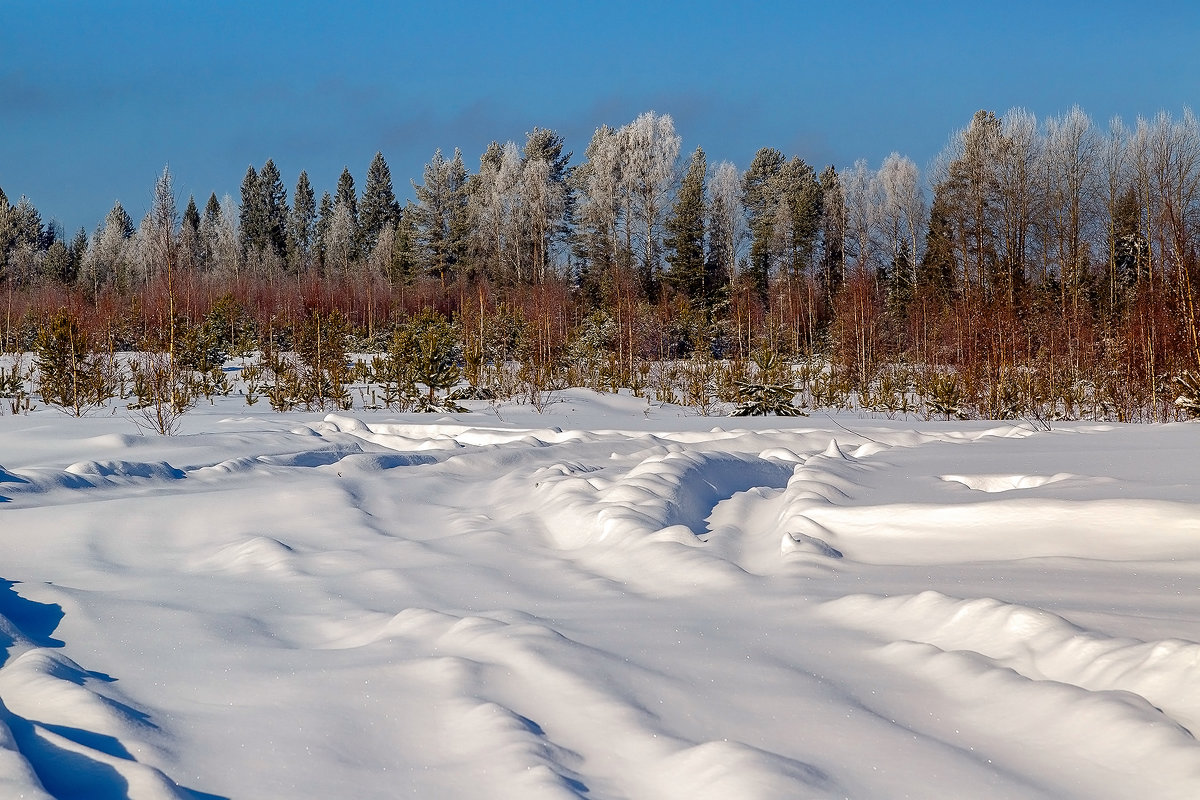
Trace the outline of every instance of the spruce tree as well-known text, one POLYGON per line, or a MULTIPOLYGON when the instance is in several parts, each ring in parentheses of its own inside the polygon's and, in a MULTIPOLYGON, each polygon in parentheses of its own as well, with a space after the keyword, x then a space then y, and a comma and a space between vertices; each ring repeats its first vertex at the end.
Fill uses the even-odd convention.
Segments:
POLYGON ((189 200, 183 215, 180 232, 180 249, 184 260, 181 265, 191 269, 203 263, 204 255, 203 241, 200 233, 201 223, 201 218, 193 196, 189 196, 189 200))
POLYGON ((68 286, 74 279, 70 250, 61 239, 56 239, 46 251, 41 264, 41 273, 45 278, 68 286))
POLYGON ((350 258, 358 258, 358 246, 360 242, 360 222, 357 196, 354 179, 348 168, 344 167, 343 171, 339 177, 336 193, 333 199, 333 207, 340 205, 346 209, 353 234, 352 241, 355 247, 350 254, 350 258))
POLYGON ((955 243, 955 230, 947 196, 950 190, 945 182, 940 182, 935 188, 930 213, 930 219, 927 231, 925 252, 917 272, 918 282, 917 290, 948 301, 954 285, 956 269, 955 243))
POLYGON ((189 196, 189 200, 184 212, 182 221, 182 225, 186 228, 190 227, 194 231, 198 233, 201 221, 200 215, 193 196, 189 196))
POLYGON ((123 207, 121 203, 117 201, 107 215, 105 221, 105 227, 114 229, 119 232, 122 238, 130 238, 136 230, 132 219, 123 207))
POLYGON ((220 221, 221 211, 220 204, 214 192, 210 194, 210 198, 207 201, 203 219, 204 222, 215 226, 220 221))
POLYGON ((344 167, 343 171, 339 177, 334 204, 343 204, 353 216, 357 225, 358 219, 358 205, 354 179, 348 168, 344 167))
POLYGON ((260 246, 265 249, 269 248, 280 257, 285 256, 287 240, 286 234, 288 210, 285 191, 280 174, 272 159, 268 159, 258 174, 259 188, 259 199, 261 203, 262 225, 262 240, 260 246))
POLYGON ((292 206, 288 219, 287 235, 288 239, 288 263, 291 269, 298 273, 308 270, 312 265, 315 236, 316 210, 315 195, 306 172, 301 170, 293 193, 292 206))
POLYGON ((315 228, 314 256, 324 266, 328 235, 334 212, 334 204, 331 195, 326 191, 322 195, 318 210, 315 228))
POLYGON ((667 281, 698 307, 708 307, 712 290, 707 274, 704 249, 706 204, 705 199, 706 156, 699 146, 692 156, 689 168, 680 186, 672 212, 665 225, 668 236, 663 242, 669 251, 667 257, 669 269, 665 277, 667 281))
POLYGON ((418 232, 415 224, 419 214, 417 206, 410 201, 401 212, 394 233, 395 237, 392 250, 392 262, 389 269, 390 280, 397 284, 406 284, 411 282, 418 270, 418 232))
POLYGON ((1109 241, 1113 274, 1110 278, 1113 285, 1111 295, 1122 294, 1137 283, 1147 270, 1146 260, 1149 254, 1149 248, 1141 231, 1142 206, 1135 187, 1131 186, 1118 196, 1111 212, 1111 223, 1109 241))
POLYGON ((200 224, 201 256, 200 261, 204 268, 210 269, 214 266, 217 258, 219 233, 222 211, 220 204, 214 192, 210 194, 200 224))
POLYGON ((248 167, 241 186, 241 204, 239 222, 243 254, 263 248, 266 242, 266 204, 261 182, 258 174, 252 165, 248 167))
POLYGON ((88 245, 88 237, 84 228, 81 227, 73 238, 68 247, 71 261, 70 273, 76 280, 81 273, 84 259, 87 253, 88 245))
POLYGON ((832 303, 833 298, 844 281, 845 254, 844 249, 845 221, 845 200, 839 175, 831 164, 823 170, 819 178, 822 195, 821 228, 820 238, 822 247, 818 269, 818 280, 822 287, 827 302, 832 303))
POLYGON ((366 253, 373 250, 384 227, 390 223, 395 225, 399 218, 400 210, 394 194, 390 170, 381 152, 377 152, 369 166, 359 214, 362 252, 366 253))

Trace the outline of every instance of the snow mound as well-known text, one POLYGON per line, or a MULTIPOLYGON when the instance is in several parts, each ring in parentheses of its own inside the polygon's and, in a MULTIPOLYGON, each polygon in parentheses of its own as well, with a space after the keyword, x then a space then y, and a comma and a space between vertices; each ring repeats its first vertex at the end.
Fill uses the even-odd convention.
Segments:
POLYGON ((1069 684, 1093 691, 1122 691, 1140 696, 1194 734, 1200 734, 1200 697, 1191 688, 1200 683, 1200 644, 1175 639, 1144 642, 1087 631, 1050 612, 986 598, 963 600, 931 591, 916 595, 884 598, 861 595, 850 596, 825 604, 824 610, 846 624, 893 638, 928 644, 945 651, 972 651, 1032 680, 1069 684))
POLYGON ((970 476, 954 475, 940 476, 943 481, 959 483, 973 490, 989 493, 995 493, 1034 488, 1078 477, 1067 473, 1060 473, 1052 476, 1026 475, 974 475, 970 476))

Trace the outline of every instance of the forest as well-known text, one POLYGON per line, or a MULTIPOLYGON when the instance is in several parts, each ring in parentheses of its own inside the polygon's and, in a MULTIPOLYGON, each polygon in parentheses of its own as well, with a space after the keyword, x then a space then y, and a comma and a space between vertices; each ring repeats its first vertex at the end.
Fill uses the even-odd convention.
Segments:
POLYGON ((523 397, 536 404, 565 385, 631 391, 651 402, 680 402, 708 414, 733 403, 746 414, 836 407, 883 414, 992 419, 1170 421, 1200 414, 1200 324, 1196 316, 1200 231, 1200 124, 1189 110, 1100 127, 1079 107, 1042 121, 1023 109, 976 113, 924 170, 895 152, 876 167, 862 161, 840 171, 764 146, 743 171, 729 161, 710 166, 701 147, 687 155, 670 116, 647 112, 621 127, 600 126, 578 159, 555 130, 534 127, 523 142, 491 143, 472 172, 460 151, 433 154, 402 206, 382 152, 368 165, 361 193, 349 168, 318 198, 306 171, 299 173, 290 197, 273 159, 247 168, 238 197, 189 198, 181 213, 168 168, 153 185, 149 213, 137 223, 118 201, 94 231, 67 235, 21 195, 14 204, 0 187, 1 394, 14 414, 38 400, 79 414, 121 396, 165 433, 198 397, 231 389, 220 367, 239 356, 248 403, 265 396, 273 407, 447 409, 464 398, 523 397))

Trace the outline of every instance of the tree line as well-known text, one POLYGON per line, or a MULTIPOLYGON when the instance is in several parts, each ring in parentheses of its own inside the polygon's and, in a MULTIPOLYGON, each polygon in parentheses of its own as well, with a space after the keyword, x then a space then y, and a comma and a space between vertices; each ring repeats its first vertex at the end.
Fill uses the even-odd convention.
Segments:
POLYGON ((460 153, 434 152, 406 204, 399 203, 385 157, 375 154, 360 193, 348 168, 319 200, 305 171, 289 195, 274 161, 247 168, 238 197, 189 198, 183 213, 162 213, 163 174, 151 212, 137 224, 118 202, 94 231, 68 237, 22 197, 13 205, 0 188, 0 275, 6 297, 4 350, 30 349, 45 318, 64 306, 111 348, 132 350, 173 335, 179 318, 196 325, 221 301, 235 300, 254 336, 286 338, 310 313, 337 310, 365 343, 427 308, 456 323, 464 353, 470 336, 499 337, 489 326, 508 325, 511 344, 549 374, 578 361, 580 351, 610 362, 615 382, 630 386, 645 363, 690 358, 746 360, 767 352, 794 365, 819 363, 843 402, 886 409, 936 391, 948 409, 980 416, 1081 416, 1129 420, 1172 419, 1180 413, 1176 400, 1200 374, 1200 329, 1195 312, 1200 226, 1200 126, 1191 111, 1099 127, 1079 107, 1042 121, 1022 109, 976 113, 925 170, 895 152, 880 164, 820 169, 775 148, 761 148, 744 171, 728 161, 710 166, 702 148, 684 155, 671 116, 646 112, 624 126, 597 128, 577 164, 556 131, 535 127, 521 144, 492 142, 471 171, 460 153))

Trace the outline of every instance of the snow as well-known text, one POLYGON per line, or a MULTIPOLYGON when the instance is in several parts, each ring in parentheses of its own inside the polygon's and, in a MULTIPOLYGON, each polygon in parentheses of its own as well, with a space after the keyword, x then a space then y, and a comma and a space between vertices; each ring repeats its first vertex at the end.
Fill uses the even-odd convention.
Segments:
POLYGON ((667 798, 1200 798, 1200 460, 1200 426, 935 422, 818 415, 806 418, 714 418, 630 397, 569 390, 545 408, 476 402, 473 413, 441 416, 363 412, 276 414, 231 396, 194 410, 177 437, 142 436, 125 411, 106 410, 79 420, 47 409, 0 418, 0 796, 31 798, 667 798))

